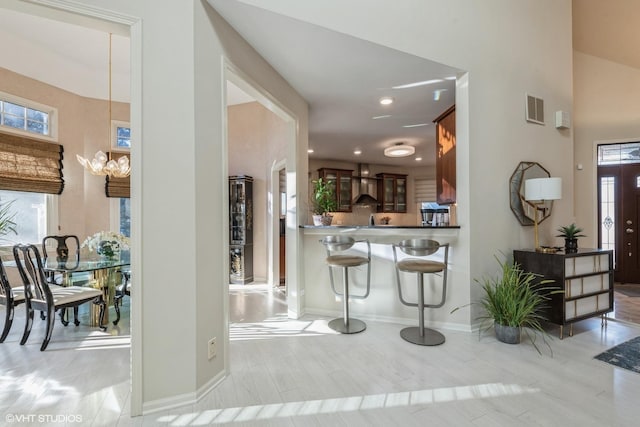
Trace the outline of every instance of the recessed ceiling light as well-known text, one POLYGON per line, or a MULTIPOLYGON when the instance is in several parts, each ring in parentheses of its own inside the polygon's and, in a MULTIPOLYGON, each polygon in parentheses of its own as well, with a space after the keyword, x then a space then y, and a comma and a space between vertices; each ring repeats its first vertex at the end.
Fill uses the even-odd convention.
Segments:
POLYGON ((390 147, 385 148, 384 155, 388 157, 406 157, 411 155, 415 153, 415 147, 409 145, 405 145, 403 142, 399 142, 394 145, 390 147))
POLYGON ((450 80, 448 81, 455 80, 456 80, 456 76, 448 76, 450 77, 445 77, 445 80, 450 80))
POLYGON ((314 150, 311 148, 310 148, 306 151, 309 153, 314 153, 314 150))
POLYGON ((381 99, 380 97, 379 103, 382 105, 389 105, 393 103, 394 102, 394 98, 390 97, 382 97, 381 99))
POLYGON ((372 119, 374 120, 386 118, 393 117, 390 115, 381 115, 379 116, 373 116, 372 119))
POLYGON ((440 79, 434 79, 432 80, 422 81, 405 84, 403 85, 393 86, 392 89, 403 89, 416 87, 426 85, 442 82, 442 80, 440 79))
POLYGON ((417 157, 416 156, 415 161, 422 161, 422 158, 421 157, 417 157))
POLYGON ((354 155, 361 155, 362 153, 362 151, 358 149, 357 149, 355 150, 354 151, 354 155))
POLYGON ((403 128, 409 128, 418 127, 427 126, 430 124, 428 123, 421 123, 419 124, 407 125, 403 125, 403 128))

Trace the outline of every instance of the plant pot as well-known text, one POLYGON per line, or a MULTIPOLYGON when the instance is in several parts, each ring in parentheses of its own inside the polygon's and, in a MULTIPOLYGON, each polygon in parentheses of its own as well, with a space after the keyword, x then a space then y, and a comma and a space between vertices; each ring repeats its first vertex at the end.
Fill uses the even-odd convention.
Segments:
POLYGON ((568 253, 573 253, 577 252, 578 248, 578 239, 576 238, 565 238, 565 252, 568 253))
POLYGON ((495 322, 494 326, 496 337, 499 341, 509 344, 516 344, 520 343, 521 337, 521 327, 516 327, 501 325, 495 322))
POLYGON ((333 216, 331 215, 313 215, 313 219, 314 225, 319 226, 330 226, 332 222, 333 216))

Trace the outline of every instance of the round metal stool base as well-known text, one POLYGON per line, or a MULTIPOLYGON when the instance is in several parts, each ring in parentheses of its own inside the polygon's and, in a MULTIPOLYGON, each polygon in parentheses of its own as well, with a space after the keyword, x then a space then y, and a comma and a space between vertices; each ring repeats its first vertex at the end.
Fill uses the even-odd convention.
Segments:
POLYGON ((332 320, 328 324, 329 328, 341 333, 348 334, 352 334, 361 332, 366 329, 366 324, 362 321, 354 318, 350 318, 346 326, 343 318, 337 318, 332 320))
POLYGON ((445 341, 444 335, 437 331, 428 328, 424 328, 424 336, 420 336, 420 331, 419 327, 409 327, 401 330, 400 334, 403 339, 411 343, 419 345, 428 346, 434 346, 443 344, 445 341))

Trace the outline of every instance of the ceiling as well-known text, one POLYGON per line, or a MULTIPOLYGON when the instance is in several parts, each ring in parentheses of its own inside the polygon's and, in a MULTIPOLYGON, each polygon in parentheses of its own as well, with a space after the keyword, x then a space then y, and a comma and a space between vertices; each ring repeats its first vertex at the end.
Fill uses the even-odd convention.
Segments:
MULTIPOLYGON (((392 89, 396 85, 450 77, 462 72, 453 68, 276 14, 233 0, 208 0, 212 6, 308 101, 310 109, 310 146, 314 151, 312 158, 333 158, 368 163, 399 165, 433 164, 435 151, 435 129, 431 121, 455 102, 455 82, 450 80, 408 89, 392 89), (382 155, 383 149, 400 141, 416 146, 416 156, 393 160, 382 155), (381 96, 391 96, 396 100, 391 106, 383 107, 377 102, 381 96), (434 101, 434 90, 443 90, 438 101, 434 101), (409 128, 403 126, 425 123, 429 125, 409 128), (417 155, 423 158, 421 164, 414 161, 417 155), (363 153, 357 157, 353 152, 357 148, 363 153)), ((93 22, 89 29, 86 22, 77 25, 0 8, 0 66, 83 96, 106 99, 108 95, 108 31, 114 31, 112 46, 112 96, 115 101, 129 102, 129 38, 121 28, 111 29, 93 22)), ((573 0, 574 46, 576 50, 640 69, 640 28, 634 21, 640 14, 640 2, 636 0, 573 0)), ((251 99, 235 87, 229 86, 230 103, 246 102, 251 99)))

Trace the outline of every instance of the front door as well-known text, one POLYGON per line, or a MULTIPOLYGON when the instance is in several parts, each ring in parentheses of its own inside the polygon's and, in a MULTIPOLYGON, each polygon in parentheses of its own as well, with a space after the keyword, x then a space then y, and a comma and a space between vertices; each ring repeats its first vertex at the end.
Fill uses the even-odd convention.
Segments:
POLYGON ((640 220, 640 164, 636 163, 601 166, 598 167, 599 195, 600 208, 599 213, 599 246, 606 248, 608 239, 613 240, 613 248, 615 252, 615 281, 621 283, 640 283, 640 252, 638 236, 640 220))

